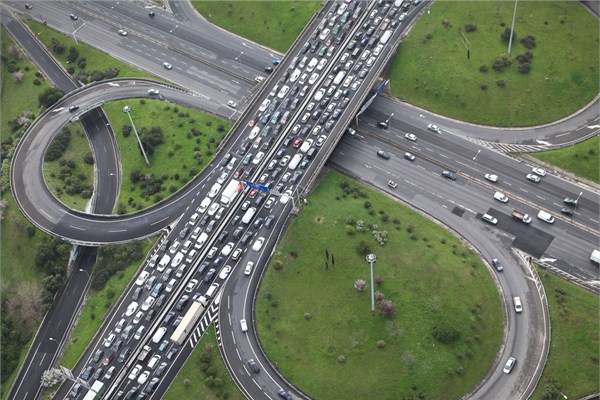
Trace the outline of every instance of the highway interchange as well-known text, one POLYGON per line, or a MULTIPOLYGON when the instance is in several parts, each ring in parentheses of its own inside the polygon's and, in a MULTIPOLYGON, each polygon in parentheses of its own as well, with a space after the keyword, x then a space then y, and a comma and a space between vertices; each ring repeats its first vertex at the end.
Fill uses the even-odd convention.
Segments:
MULTIPOLYGON (((465 141, 448 128, 443 119, 423 118, 423 111, 410 110, 402 121, 393 118, 390 128, 384 133, 374 124, 390 115, 382 109, 396 105, 388 100, 376 100, 373 107, 360 119, 357 137, 344 137, 337 147, 330 146, 331 157, 320 156, 313 164, 328 162, 388 192, 387 182, 391 177, 400 184, 392 194, 446 224, 468 239, 488 260, 500 253, 510 267, 499 278, 502 287, 524 295, 527 306, 545 310, 533 280, 522 278, 521 273, 528 275, 527 270, 521 271, 509 250, 511 245, 537 258, 549 255, 562 261, 566 272, 585 281, 595 280, 596 272, 588 266, 589 249, 597 240, 598 195, 549 174, 537 185, 523 179, 530 169, 507 157, 465 141), (555 212, 563 197, 576 195, 580 191, 584 192, 577 210, 576 225, 567 219, 560 219, 552 226, 536 221, 529 227, 510 218, 510 206, 492 200, 494 186, 483 179, 483 174, 502 170, 500 187, 511 199, 509 204, 513 206, 517 199, 522 203, 518 206, 533 215, 541 207, 555 212), (442 167, 460 172, 457 182, 446 181, 427 187, 426 182, 439 182, 442 167), (480 218, 481 213, 491 213, 501 221, 494 229, 484 225, 480 218), (389 149, 393 157, 388 161, 383 161, 374 154, 381 148, 389 149), (442 127, 442 134, 427 132, 426 125, 432 120, 442 127), (401 158, 406 150, 418 155, 413 163, 401 158), (419 139, 415 142, 405 141, 404 132, 414 132, 419 139), (467 189, 471 196, 462 195, 467 189), (575 231, 576 235, 563 234, 575 231), (477 163, 472 161, 477 153, 477 163)), ((527 332, 534 326, 542 326, 541 332, 546 332, 545 321, 531 321, 515 324, 509 308, 507 338, 510 350, 520 354, 530 351, 526 358, 533 363, 526 368, 533 372, 526 377, 510 376, 512 386, 500 381, 500 368, 493 369, 474 397, 499 398, 527 393, 539 378, 539 363, 545 356, 545 337, 527 338, 527 332), (539 343, 527 342, 538 339, 539 343)), ((248 397, 259 398, 264 391, 275 392, 277 387, 289 387, 264 361, 260 362, 265 373, 252 378, 243 362, 250 354, 261 360, 253 335, 223 336, 223 349, 231 374, 248 397)), ((221 303, 219 322, 220 331, 226 324, 228 332, 237 332, 240 316, 250 316, 253 293, 249 284, 258 280, 259 270, 249 280, 243 276, 242 268, 236 267, 227 280, 221 303), (242 293, 243 297, 232 295, 242 293)), ((231 98, 240 99, 240 93, 223 93, 187 84, 184 70, 172 80, 191 89, 192 95, 161 85, 161 95, 172 101, 202 107, 203 103, 223 115, 229 110, 223 105, 231 98)), ((191 202, 182 219, 184 225, 196 206, 190 199, 204 194, 222 171, 213 169, 198 179, 168 205, 171 212, 159 217, 140 216, 139 230, 150 225, 147 218, 166 224, 175 221, 191 202)), ((146 96, 149 83, 118 82, 119 87, 102 84, 91 88, 90 101, 80 92, 65 101, 80 104, 82 113, 102 100, 131 96, 146 96)), ((180 352, 163 381, 156 394, 162 393, 185 357, 180 352)), ((269 246, 275 242, 291 204, 288 204, 269 234, 269 246)), ((242 71, 247 81, 274 56, 266 51, 261 61, 253 64, 255 70, 242 71)), ((46 122, 55 129, 65 124, 67 119, 58 117, 68 115, 60 112, 49 116, 46 122)), ((108 230, 97 236, 117 241, 123 229, 108 230)), ((100 342, 112 328, 110 320, 97 337, 100 342)), ((78 226, 70 224, 55 224, 65 216, 57 214, 52 221, 55 227, 78 226)), ((36 176, 40 170, 34 164, 23 176, 36 176)), ((235 149, 239 144, 233 136, 223 147, 235 149)), ((120 224, 119 218, 97 217, 87 219, 93 223, 95 218, 114 219, 111 223, 120 224)), ((238 121, 238 126, 246 126, 251 114, 238 121)), ((280 66, 273 75, 272 82, 285 71, 280 66)), ((116 309, 110 318, 116 322, 122 315, 116 309)), ((244 100, 250 108, 250 91, 244 93, 244 100)), ((84 230, 94 235, 99 230, 90 226, 84 230)), ((163 211, 168 207, 158 207, 147 215, 163 211)), ((157 61, 156 72, 165 73, 157 61)), ((99 241, 85 236, 82 242, 99 241)), ((396 115, 404 115, 402 110, 393 109, 396 115)), ((511 293, 504 293, 510 306, 511 293)), ((181 226, 177 226, 172 232, 175 237, 181 226)), ((209 87, 212 79, 200 83, 209 87)), ((246 258, 242 258, 237 265, 245 265, 246 258)), ((268 258, 268 252, 263 252, 259 257, 268 258)), ((343 135, 343 129, 338 129, 337 136, 343 135)), ((263 97, 254 99, 259 105, 263 97)), ((156 232, 159 228, 139 236, 156 232)), ((47 197, 44 201, 57 202, 47 197)), ((213 165, 218 165, 219 155, 213 165)), ((266 262, 256 262, 263 267, 266 262)), ((120 310, 128 305, 126 300, 120 310)), ((311 35, 308 28, 304 35, 311 35)), ((85 36, 82 29, 78 35, 85 36)), ((91 356, 91 348, 86 355, 91 356)))

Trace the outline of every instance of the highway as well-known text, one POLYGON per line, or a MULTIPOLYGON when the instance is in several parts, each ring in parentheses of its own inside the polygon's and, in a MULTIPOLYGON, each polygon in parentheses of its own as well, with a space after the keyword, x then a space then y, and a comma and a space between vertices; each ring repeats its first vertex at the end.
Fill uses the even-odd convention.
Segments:
MULTIPOLYGON (((537 186, 542 188, 542 185, 547 185, 546 190, 548 191, 542 197, 538 199, 539 196, 533 196, 528 193, 531 189, 522 190, 528 187, 523 186, 519 180, 523 180, 523 176, 527 173, 528 169, 523 165, 521 169, 514 166, 512 166, 513 170, 506 176, 502 176, 502 185, 509 185, 511 190, 509 197, 511 197, 511 205, 514 198, 521 198, 528 204, 535 205, 537 201, 538 203, 542 201, 542 206, 546 207, 555 207, 557 203, 560 204, 560 198, 550 197, 550 194, 557 194, 550 189, 563 188, 560 190, 570 190, 572 193, 572 184, 571 186, 567 183, 561 181, 557 179, 546 176, 542 184, 537 186), (533 199, 528 199, 528 197, 533 197, 533 199), (512 186, 515 186, 515 189, 512 189, 512 186)), ((459 180, 455 183, 462 182, 462 178, 468 179, 472 176, 476 178, 473 182, 476 182, 481 185, 482 177, 475 174, 481 171, 478 170, 486 171, 482 169, 485 167, 489 169, 489 170, 496 171, 499 166, 505 167, 505 165, 497 160, 492 160, 496 157, 492 157, 495 153, 490 152, 491 155, 486 155, 483 151, 477 159, 477 164, 471 172, 469 169, 469 159, 472 158, 473 154, 478 154, 475 146, 471 147, 476 150, 466 149, 469 145, 460 144, 456 144, 456 148, 453 149, 452 154, 462 154, 462 161, 456 160, 456 163, 446 160, 442 164, 454 169, 455 171, 459 171, 459 180), (472 154, 468 152, 473 151, 472 154), (487 160, 488 157, 491 160, 487 160)), ((419 134, 417 143, 410 145, 413 152, 419 156, 420 154, 424 154, 424 158, 431 157, 433 160, 433 157, 428 153, 430 150, 433 155, 437 151, 431 151, 428 146, 443 146, 444 149, 447 149, 448 144, 445 140, 448 136, 444 136, 450 133, 448 132, 442 132, 442 136, 441 134, 440 137, 444 137, 444 140, 439 140, 442 142, 437 144, 433 139, 430 144, 429 141, 426 137, 431 137, 436 138, 435 134, 428 133, 423 127, 419 128, 420 124, 414 125, 409 125, 405 126, 400 125, 400 128, 404 128, 403 130, 395 131, 395 126, 399 124, 392 120, 393 127, 389 130, 394 133, 398 142, 400 143, 404 140, 403 137, 404 132, 409 130, 412 132, 417 133, 414 128, 423 130, 419 134), (419 147, 421 142, 426 142, 423 148, 419 147)), ((585 222, 582 223, 584 226, 589 219, 592 227, 594 225, 593 218, 594 206, 597 210, 597 199, 596 197, 596 203, 590 200, 589 204, 584 205, 583 199, 589 198, 585 194, 582 198, 582 201, 579 207, 578 207, 580 215, 576 215, 578 224, 580 219, 585 222), (589 217, 591 213, 592 217, 589 217)), ((430 174, 434 171, 429 171, 423 175, 424 180, 420 180, 420 183, 431 179, 430 174)), ((237 268, 229 279, 231 279, 237 276, 242 276, 240 269, 241 268, 237 268)), ((371 120, 366 123, 373 125, 377 120, 381 120, 379 115, 375 114, 375 119, 371 118, 371 120)), ((469 204, 468 210, 476 213, 477 207, 475 204, 469 204)), ((459 190, 452 194, 454 195, 448 197, 452 198, 460 198, 462 193, 459 190)), ((335 148, 337 152, 348 140, 348 139, 344 139, 341 145, 335 148)), ((142 91, 148 89, 144 86, 138 95, 142 95, 145 93, 142 91)), ((594 193, 587 193, 590 199, 592 199, 594 199, 594 193)), ((324 163, 327 158, 322 156, 319 162, 324 163)), ((370 135, 377 136, 376 127, 374 132, 370 132, 370 135)), ((371 157, 366 158, 373 158, 378 161, 382 161, 375 157, 373 152, 371 157)), ((395 178, 399 181, 403 178, 403 175, 396 175, 399 177, 395 178)), ((217 177, 214 171, 211 171, 213 179, 217 177)), ((364 179, 370 177, 368 173, 364 176, 360 175, 364 179)), ((513 165, 514 161, 511 163, 510 160, 506 160, 506 163, 513 165)), ((336 158, 334 153, 334 157, 330 160, 335 163, 336 158)), ((439 162, 433 164, 436 168, 439 167, 439 162)), ((430 193, 430 195, 439 196, 439 193, 430 193)), ((490 245, 481 244, 483 249, 487 246, 490 247, 490 245)), ((516 222, 509 219, 507 220, 513 224, 516 222)), ((200 195, 200 190, 196 191, 196 195, 200 195)), ((393 154, 395 157, 403 153, 393 154)), ((501 221, 500 227, 504 225, 502 219, 501 221)), ((434 173, 439 175, 439 171, 436 170, 434 173)), ((330 148, 332 152, 335 147, 332 146, 330 148)), ((363 149, 359 150, 364 153, 367 152, 363 149)), ((161 86, 161 95, 164 90, 161 86)), ((226 288, 232 287, 229 283, 226 288)), ((405 146, 404 144, 400 144, 401 148, 405 146)), ((441 177, 437 176, 436 179, 442 179, 441 177)), ((172 231, 174 232, 178 231, 177 228, 172 231)), ((278 384, 278 380, 272 380, 278 384)), ((452 221, 454 225, 458 222, 452 221)), ((244 259, 243 258, 240 262, 241 265, 244 259)), ((272 389, 273 387, 273 383, 270 383, 272 389)), ((276 235, 272 235, 271 237, 275 238, 276 235)), ((446 158, 451 158, 447 154, 446 158)), ((432 215, 436 215, 437 219, 437 214, 432 213, 432 215)), ((387 182, 387 180, 384 180, 383 183, 387 182)), ((317 164, 316 160, 313 164, 317 164)), ((453 184, 456 182, 448 182, 453 184)), ((270 244, 273 240, 269 240, 270 244)), ((241 308, 239 309, 245 310, 245 308, 241 308)), ((82 106, 83 110, 82 111, 86 109, 82 106)), ((418 163, 413 164, 418 166, 418 163)), ((305 174, 306 177, 310 174, 305 174)), ((115 233, 113 232, 109 232, 110 234, 115 233)), ((203 187, 197 189, 204 189, 203 187)), ((465 234, 466 238, 469 236, 465 234)), ((253 353, 248 352, 249 355, 253 353)), ((342 129, 339 133, 343 132, 342 129)), ((346 157, 340 157, 345 159, 346 157)), ((526 247, 526 244, 522 245, 526 247)), ((351 140, 357 140, 355 139, 350 139, 351 140)), ((522 337, 523 333, 520 334, 522 337)), ((405 168, 400 168, 403 170, 405 168)), ((502 186, 504 191, 504 186, 502 186)), ((188 211, 188 216, 190 213, 188 211)), ((366 115, 369 116, 369 113, 366 115)), ((417 160, 420 161, 420 158, 417 160)), ((258 173, 255 174, 258 176, 258 173)), ((478 222, 481 224, 481 221, 478 222)), ((534 302, 534 299, 531 300, 534 302)), ((444 153, 448 154, 448 152, 444 153)), ((507 226, 509 225, 507 222, 507 226)), ((559 226, 557 222, 557 226, 559 226)), ((225 308, 221 308, 222 310, 225 308)), ((597 220, 596 223, 597 226, 597 220)))

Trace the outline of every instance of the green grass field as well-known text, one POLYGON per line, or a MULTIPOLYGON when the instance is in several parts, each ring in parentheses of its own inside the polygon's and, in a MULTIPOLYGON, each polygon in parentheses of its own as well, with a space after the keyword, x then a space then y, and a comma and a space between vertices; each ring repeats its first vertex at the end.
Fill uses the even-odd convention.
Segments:
POLYGON ((164 178, 159 196, 164 199, 185 185, 211 162, 216 148, 231 127, 229 123, 217 117, 191 109, 156 100, 141 100, 137 99, 111 102, 105 105, 104 109, 112 125, 117 139, 122 167, 122 187, 117 203, 125 205, 128 212, 147 207, 155 203, 155 196, 144 197, 140 195, 139 185, 133 188, 131 178, 131 171, 138 170, 145 174, 151 174, 159 178, 164 178), (131 116, 139 133, 143 127, 161 126, 165 142, 157 147, 154 153, 149 159, 152 166, 148 168, 138 146, 137 141, 133 132, 126 138, 122 133, 123 124, 130 124, 128 116, 122 110, 125 105, 132 105, 131 116))
POLYGON ((217 344, 215 333, 213 327, 210 327, 196 347, 188 359, 178 375, 173 381, 168 390, 164 396, 164 400, 198 399, 207 400, 227 399, 230 400, 241 400, 245 398, 234 383, 229 374, 222 360, 217 344), (201 364, 208 359, 212 360, 207 364, 211 369, 207 372, 214 372, 213 379, 210 379, 208 374, 204 371, 201 364), (210 357, 206 357, 205 353, 209 353, 210 357))
POLYGON ((492 68, 493 60, 502 53, 506 53, 508 46, 501 41, 500 35, 511 23, 515 2, 492 1, 468 2, 442 1, 431 4, 429 13, 425 12, 401 45, 388 72, 391 82, 392 94, 404 101, 449 117, 471 122, 499 126, 529 126, 557 120, 579 109, 599 93, 599 27, 597 19, 577 2, 519 2, 515 28, 517 37, 513 44, 511 55, 513 59, 527 50, 520 42, 521 38, 532 34, 536 39, 536 47, 531 50, 534 56, 529 74, 518 74, 516 58, 508 70, 496 73, 492 68), (466 33, 464 27, 468 24, 477 25, 476 32, 466 33), (484 74, 479 70, 484 63, 490 70, 484 74), (470 60, 463 42, 469 44, 470 60), (498 86, 499 79, 505 82, 505 87, 498 86), (480 88, 481 84, 487 84, 487 91, 480 88), (448 27, 443 26, 444 19, 449 22, 448 27))
POLYGON ((60 172, 63 167, 59 164, 60 160, 75 162, 75 167, 72 171, 73 176, 78 175, 85 178, 80 181, 87 185, 93 185, 94 179, 94 166, 83 162, 84 155, 91 152, 88 140, 82 129, 81 125, 78 121, 77 123, 71 123, 67 125, 71 131, 71 140, 69 145, 59 160, 48 162, 44 162, 44 178, 51 192, 65 204, 70 208, 84 211, 90 197, 84 198, 79 194, 69 195, 66 191, 66 187, 65 182, 59 179, 60 172))
POLYGON ((193 6, 209 21, 225 29, 250 40, 281 52, 285 53, 302 31, 315 12, 321 9, 320 1, 299 1, 192 1, 193 6))
MULTIPOLYGON (((580 398, 593 393, 597 393, 600 389, 599 377, 600 332, 598 321, 599 300, 597 296, 568 282, 552 274, 545 274, 543 269, 538 269, 547 295, 552 326, 550 350, 547 363, 539 383, 531 399, 544 399, 543 394, 548 391, 548 386, 556 386, 551 383, 556 382, 561 392, 571 399, 580 398)), ((558 393, 554 392, 551 398, 557 398, 558 393)))
POLYGON ((256 307, 258 333, 267 354, 287 378, 312 397, 328 399, 405 398, 423 395, 427 398, 458 398, 481 380, 490 367, 501 344, 503 325, 502 309, 497 290, 480 258, 444 229, 386 197, 335 172, 330 172, 323 179, 298 218, 293 220, 278 247, 261 286, 256 307), (369 269, 364 255, 357 252, 357 244, 364 240, 376 255, 375 276, 383 278, 384 283, 376 288, 397 305, 397 313, 391 318, 371 315, 369 291, 359 292, 352 286, 357 278, 369 280, 369 269), (348 218, 376 224, 390 234, 384 247, 376 243, 369 229, 357 233, 348 218), (446 324, 455 327, 461 339, 449 345, 438 343, 432 336, 432 327, 446 324), (326 250, 335 257, 335 268, 325 269, 326 250), (345 197, 340 186, 341 181, 348 181, 355 190, 345 197), (278 260, 284 265, 279 271, 273 267, 278 260), (371 214, 364 206, 365 200, 371 203, 371 214), (381 339, 386 342, 385 349, 376 345, 381 339), (337 361, 340 356, 346 357, 344 364, 337 361))
POLYGON ((533 153, 529 153, 534 157, 572 173, 579 177, 581 177, 600 184, 600 160, 599 156, 600 148, 600 136, 595 136, 585 141, 562 149, 533 153))

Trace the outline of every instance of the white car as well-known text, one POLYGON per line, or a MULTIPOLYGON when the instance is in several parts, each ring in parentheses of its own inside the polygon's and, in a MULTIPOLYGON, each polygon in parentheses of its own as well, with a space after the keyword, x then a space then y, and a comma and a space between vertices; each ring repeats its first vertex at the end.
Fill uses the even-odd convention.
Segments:
POLYGON ((220 176, 217 181, 217 183, 222 184, 225 182, 228 176, 228 174, 227 172, 223 172, 220 176))
POLYGON ((108 348, 109 347, 112 345, 116 337, 116 335, 115 334, 111 332, 109 336, 104 340, 104 347, 108 348))
POLYGON ((485 174, 485 179, 487 179, 489 181, 494 182, 494 183, 498 181, 498 176, 493 174, 485 174))
POLYGON ((265 205, 265 209, 270 209, 275 202, 275 198, 273 197, 269 197, 266 202, 265 205))
POLYGON ((260 163, 264 157, 264 152, 258 152, 252 161, 252 164, 256 165, 260 163))
POLYGON ((148 276, 149 276, 149 272, 147 271, 142 271, 135 282, 137 286, 142 286, 145 282, 148 276))
POLYGON ((119 35, 123 36, 127 36, 128 32, 122 29, 119 29, 118 32, 119 35))
POLYGON ((289 161, 290 161, 291 157, 290 155, 285 155, 279 162, 279 164, 282 166, 286 166, 289 161))
POLYGON ((495 225, 497 224, 498 220, 494 217, 488 214, 483 214, 482 217, 483 220, 492 224, 495 225))
POLYGON ((520 298, 521 297, 514 297, 513 299, 515 310, 517 313, 521 313, 523 309, 522 304, 520 298))
POLYGON ((133 324, 138 324, 141 320, 142 319, 144 314, 143 311, 138 311, 138 312, 135 316, 133 320, 133 324))
POLYGON ((150 296, 148 296, 143 303, 141 307, 142 311, 146 311, 150 308, 151 308, 154 303, 156 299, 154 297, 150 296))
POLYGON ((220 271, 219 278, 223 280, 227 278, 232 269, 231 266, 227 265, 220 271))
POLYGON ((432 131, 437 133, 441 133, 441 131, 437 125, 432 124, 428 124, 427 128, 432 131))
POLYGON ((280 198, 280 203, 283 204, 287 204, 292 195, 292 191, 290 190, 286 190, 282 196, 280 198))
POLYGON ((324 135, 320 135, 316 142, 316 146, 321 147, 327 138, 328 137, 324 135))
POLYGON ((144 371, 138 378, 137 380, 138 384, 143 385, 147 380, 150 374, 150 371, 144 371))
POLYGON ((271 100, 269 99, 265 99, 262 103, 259 108, 259 111, 262 112, 266 110, 270 104, 271 100))
POLYGON ((301 74, 301 70, 299 69, 295 69, 295 71, 291 74, 290 79, 289 77, 290 82, 294 82, 298 79, 301 74))
POLYGON ((252 247, 253 250, 256 251, 260 251, 264 243, 265 239, 264 237, 259 237, 255 242, 252 247))
POLYGON ((281 98, 285 97, 289 90, 289 86, 285 85, 286 86, 283 86, 277 95, 277 97, 281 99, 281 98))
POLYGON ((263 81, 264 81, 265 78, 262 76, 256 76, 255 78, 255 82, 260 83, 263 81))
POLYGON ((516 359, 514 357, 510 357, 507 361, 503 369, 503 372, 507 374, 509 374, 516 363, 516 359))
POLYGON ((142 368, 142 366, 138 364, 137 364, 131 372, 128 377, 129 380, 135 380, 137 377, 142 368))
POLYGON ((316 68, 317 68, 318 71, 320 71, 324 68, 328 61, 326 58, 323 58, 318 64, 316 68))
POLYGON ((326 28, 324 28, 319 37, 320 40, 325 40, 329 34, 330 33, 330 29, 326 28))
POLYGON ((163 65, 164 68, 169 70, 172 69, 172 65, 170 63, 166 62, 164 62, 163 65))
POLYGON ((207 212, 207 215, 212 216, 216 213, 220 206, 219 204, 215 202, 216 203, 211 204, 207 212))
POLYGON ((233 252, 232 256, 232 260, 237 260, 239 259, 243 252, 244 251, 240 248, 238 248, 233 252))
POLYGON ((241 319, 240 322, 241 328, 243 332, 246 332, 248 329, 247 323, 245 319, 241 319))
POLYGON ((149 89, 148 92, 149 95, 159 95, 160 93, 158 89, 157 89, 151 88, 153 89, 149 89))
POLYGON ((384 46, 381 44, 379 44, 373 51, 372 53, 374 56, 378 56, 381 52, 382 51, 384 46))
POLYGON ((251 275, 253 269, 254 263, 255 262, 248 262, 245 268, 244 273, 244 274, 248 276, 251 275))
POLYGON ((409 140, 414 142, 414 141, 418 140, 417 139, 416 135, 415 135, 411 133, 407 133, 406 135, 405 133, 405 138, 409 140))
POLYGON ((229 242, 223 247, 221 251, 221 255, 225 257, 229 256, 234 246, 234 244, 233 242, 229 242))
POLYGON ((215 183, 211 188, 208 194, 209 198, 214 198, 218 193, 221 189, 221 185, 217 183, 215 183))
POLYGON ((184 290, 189 293, 190 292, 192 292, 198 283, 198 280, 196 279, 192 279, 186 286, 184 290))
POLYGON ((537 183, 540 182, 541 178, 537 175, 531 174, 527 174, 526 178, 529 180, 537 183))
POLYGON ((230 107, 235 109, 237 106, 236 102, 235 102, 231 100, 229 100, 227 104, 230 107))
POLYGON ((124 315, 129 317, 129 316, 133 315, 138 308, 138 303, 134 301, 135 302, 131 302, 127 309, 124 315))
POLYGON ((542 177, 546 175, 546 171, 545 170, 540 168, 534 167, 533 169, 532 167, 532 172, 537 175, 542 176, 542 177))
POLYGON ((319 74, 317 73, 313 73, 307 82, 311 85, 315 83, 318 79, 319 78, 319 74))

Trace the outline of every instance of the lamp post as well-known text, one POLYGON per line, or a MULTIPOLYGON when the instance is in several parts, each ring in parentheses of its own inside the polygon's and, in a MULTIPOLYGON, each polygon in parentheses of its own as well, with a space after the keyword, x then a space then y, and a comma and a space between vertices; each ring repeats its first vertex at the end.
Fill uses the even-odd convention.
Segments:
POLYGON ((369 263, 370 267, 371 292, 371 304, 372 314, 374 317, 375 313, 375 309, 374 292, 374 288, 373 267, 374 262, 375 264, 376 259, 376 255, 374 254, 368 254, 366 257, 366 261, 369 263))
POLYGON ((386 125, 388 125, 390 120, 391 120, 392 116, 393 118, 394 113, 391 113, 387 120, 385 121, 386 123, 386 125))
POLYGON ((574 209, 574 214, 576 210, 578 205, 579 200, 582 195, 583 192, 580 192, 576 200, 575 208, 574 209))
POLYGON ((559 392, 559 394, 557 396, 557 400, 559 399, 562 394, 562 397, 566 400, 569 398, 561 392, 559 392))
POLYGON ((147 166, 151 166, 151 165, 146 154, 134 123, 130 114, 131 108, 131 106, 125 106, 123 109, 124 112, 126 112, 129 118, 134 132, 138 142, 139 146, 144 157, 146 162, 147 166))
POLYGON ((473 161, 475 161, 475 167, 474 169, 476 170, 477 161, 476 160, 478 155, 480 154, 481 150, 478 150, 476 155, 473 157, 473 161))
POLYGON ((83 272, 87 274, 89 280, 91 277, 90 275, 86 270, 82 269, 78 269, 79 272, 83 272))
POLYGON ((48 337, 48 340, 56 342, 59 346, 60 344, 60 342, 53 338, 52 337, 48 337))

